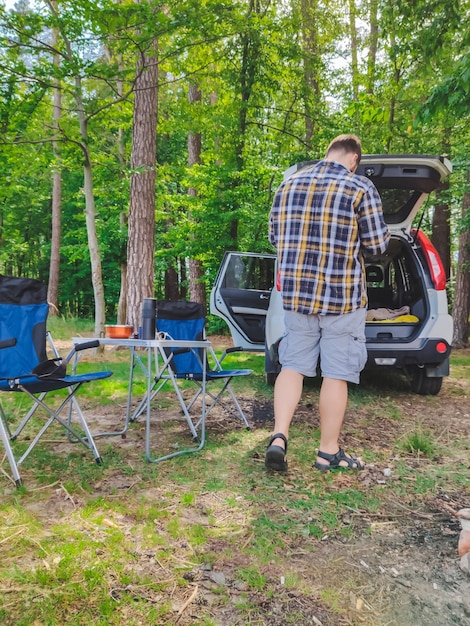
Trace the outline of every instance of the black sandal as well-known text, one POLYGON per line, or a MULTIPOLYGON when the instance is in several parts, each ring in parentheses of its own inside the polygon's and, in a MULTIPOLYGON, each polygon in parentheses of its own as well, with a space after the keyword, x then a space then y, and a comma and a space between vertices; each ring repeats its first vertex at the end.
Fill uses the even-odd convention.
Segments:
POLYGON ((288 444, 287 438, 281 433, 277 433, 272 436, 269 441, 266 452, 265 463, 266 468, 278 471, 287 471, 288 467, 286 456, 288 444), (283 440, 286 448, 276 445, 272 445, 272 442, 278 438, 283 440))
POLYGON ((360 470, 364 469, 365 465, 359 461, 356 457, 346 454, 343 449, 340 448, 336 454, 331 454, 320 451, 318 451, 317 456, 326 460, 329 461, 329 464, 320 463, 315 460, 314 467, 322 471, 328 471, 334 469, 345 469, 360 470), (346 462, 348 465, 341 465, 340 462, 346 462))

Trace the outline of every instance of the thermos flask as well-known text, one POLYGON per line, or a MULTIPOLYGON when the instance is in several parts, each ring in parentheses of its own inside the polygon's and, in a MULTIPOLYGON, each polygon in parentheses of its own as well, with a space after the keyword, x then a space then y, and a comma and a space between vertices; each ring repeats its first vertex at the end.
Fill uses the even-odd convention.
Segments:
POLYGON ((144 298, 142 306, 142 339, 155 339, 156 329, 156 324, 157 300, 153 298, 144 298))

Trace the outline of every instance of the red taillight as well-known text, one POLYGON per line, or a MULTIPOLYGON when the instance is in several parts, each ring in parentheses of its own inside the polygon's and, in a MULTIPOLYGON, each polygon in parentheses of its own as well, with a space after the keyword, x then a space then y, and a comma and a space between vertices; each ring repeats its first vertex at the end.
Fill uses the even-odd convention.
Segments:
POLYGON ((441 354, 444 354, 447 350, 447 344, 444 342, 441 341, 437 343, 436 347, 436 351, 441 354))
MULTIPOLYGON (((420 230, 417 233, 417 239, 423 250, 427 259, 431 275, 432 280, 436 290, 444 290, 446 286, 446 276, 442 262, 437 251, 427 236, 420 230)), ((414 229, 413 234, 417 232, 414 229)))
POLYGON ((276 287, 277 291, 281 292, 281 283, 280 270, 278 270, 276 280, 276 287))

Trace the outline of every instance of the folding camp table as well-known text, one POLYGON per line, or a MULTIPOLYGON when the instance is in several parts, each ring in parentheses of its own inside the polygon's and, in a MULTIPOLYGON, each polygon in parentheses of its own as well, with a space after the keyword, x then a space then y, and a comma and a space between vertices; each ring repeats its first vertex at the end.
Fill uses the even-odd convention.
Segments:
MULTIPOLYGON (((206 400, 205 395, 207 351, 212 346, 208 340, 182 340, 162 339, 157 337, 156 339, 120 339, 98 338, 100 345, 106 346, 123 347, 129 349, 131 354, 127 403, 124 426, 122 430, 113 432, 93 433, 94 438, 99 437, 121 435, 125 433, 130 423, 136 420, 144 411, 146 416, 145 454, 148 461, 155 463, 189 452, 197 452, 203 448, 205 441, 205 430, 206 400), (192 435, 198 445, 194 447, 176 451, 166 455, 154 457, 151 452, 151 402, 155 395, 154 386, 156 377, 170 381, 178 399, 192 435), (194 424, 185 403, 175 375, 170 365, 174 354, 169 349, 197 351, 200 355, 203 366, 203 374, 201 399, 202 403, 201 414, 196 424, 194 424), (131 410, 132 405, 134 378, 134 371, 136 367, 140 369, 146 380, 147 391, 135 410, 131 410)), ((76 345, 91 340, 87 338, 74 337, 72 342, 76 345)))

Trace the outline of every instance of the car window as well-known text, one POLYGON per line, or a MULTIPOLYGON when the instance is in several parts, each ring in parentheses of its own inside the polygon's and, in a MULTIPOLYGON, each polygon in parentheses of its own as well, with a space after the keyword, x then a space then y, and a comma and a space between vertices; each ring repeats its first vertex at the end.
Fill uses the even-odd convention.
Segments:
POLYGON ((380 195, 382 200, 383 213, 388 216, 397 215, 404 209, 411 210, 421 194, 413 189, 378 189, 380 195))
POLYGON ((367 287, 373 288, 377 288, 384 287, 384 271, 382 267, 377 265, 370 265, 366 267, 366 279, 367 287))
POLYGON ((274 283, 273 259, 251 256, 231 255, 225 274, 222 287, 234 289, 270 291, 273 287, 274 283))

